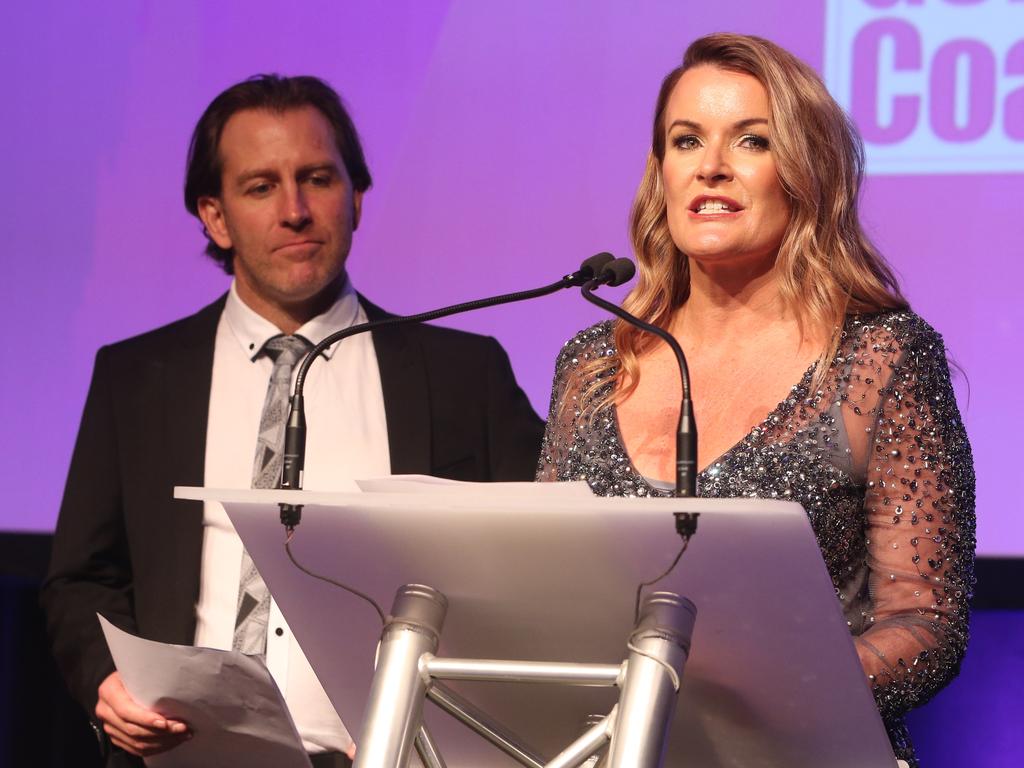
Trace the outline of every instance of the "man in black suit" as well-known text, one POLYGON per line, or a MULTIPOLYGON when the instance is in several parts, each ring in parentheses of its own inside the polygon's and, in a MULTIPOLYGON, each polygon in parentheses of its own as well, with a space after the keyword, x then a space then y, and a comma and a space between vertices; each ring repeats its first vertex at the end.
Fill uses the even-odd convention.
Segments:
MULTIPOLYGON (((184 320, 99 350, 54 539, 52 565, 41 595, 58 664, 75 696, 116 748, 109 764, 133 764, 124 752, 143 757, 173 748, 191 735, 186 724, 166 719, 132 701, 118 677, 94 614, 101 613, 126 630, 162 642, 186 644, 224 636, 223 596, 238 592, 239 542, 201 503, 172 500, 172 486, 241 482, 236 454, 251 465, 257 426, 245 404, 254 380, 265 390, 271 363, 260 358, 260 347, 269 334, 324 337, 337 317, 348 323, 377 319, 386 314, 353 292, 344 268, 370 177, 354 126, 334 91, 316 78, 261 76, 233 86, 210 103, 191 140, 185 198, 189 211, 201 218, 209 241, 207 250, 235 278, 229 295, 184 320), (234 576, 215 572, 234 553, 234 576)), ((424 325, 400 326, 352 338, 365 340, 360 359, 346 344, 335 346, 316 394, 338 422, 320 430, 324 452, 334 461, 356 465, 356 472, 379 466, 383 455, 385 473, 424 473, 469 480, 526 480, 532 477, 540 444, 542 425, 517 385, 503 349, 492 339, 424 325), (347 431, 349 421, 365 422, 356 439, 347 431), (356 389, 361 400, 336 405, 356 389)), ((311 752, 342 752, 328 722, 326 736, 302 734, 311 752)), ((333 466, 329 470, 351 477, 352 466, 333 466)))

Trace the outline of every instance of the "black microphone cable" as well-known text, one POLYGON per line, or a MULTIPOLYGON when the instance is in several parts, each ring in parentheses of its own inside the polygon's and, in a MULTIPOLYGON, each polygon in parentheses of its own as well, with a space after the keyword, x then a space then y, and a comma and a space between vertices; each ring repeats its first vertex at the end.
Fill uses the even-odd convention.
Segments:
MULTIPOLYGON (((682 399, 676 437, 676 471, 674 497, 691 498, 696 496, 697 429, 693 416, 688 367, 682 349, 674 337, 663 329, 639 319, 616 305, 594 295, 593 291, 602 285, 617 286, 627 282, 635 273, 635 266, 629 259, 619 258, 609 262, 597 276, 582 286, 581 293, 587 300, 640 329, 654 334, 666 342, 675 354, 679 366, 682 384, 682 399)), ((697 529, 698 513, 675 513, 675 529, 683 541, 673 561, 664 572, 652 579, 639 583, 636 589, 634 612, 634 623, 638 620, 643 588, 652 586, 669 576, 677 566, 697 529)))

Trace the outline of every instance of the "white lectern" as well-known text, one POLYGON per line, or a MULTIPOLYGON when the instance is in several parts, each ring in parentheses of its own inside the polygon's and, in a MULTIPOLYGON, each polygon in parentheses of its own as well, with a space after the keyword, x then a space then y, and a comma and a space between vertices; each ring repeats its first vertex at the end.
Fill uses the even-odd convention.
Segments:
MULTIPOLYGON (((666 572, 681 549, 673 512, 699 513, 698 529, 678 566, 649 590, 673 592, 695 603, 697 616, 664 761, 665 766, 891 767, 896 763, 855 652, 832 585, 803 509, 794 503, 741 499, 603 499, 537 483, 431 489, 429 493, 368 492, 352 494, 263 490, 176 489, 178 497, 222 502, 344 722, 359 743, 381 629, 379 617, 366 603, 297 569, 287 557, 277 503, 283 501, 305 505, 290 548, 303 567, 370 594, 387 612, 402 584, 425 584, 447 597, 447 611, 437 655, 445 658, 575 662, 620 666, 634 623, 637 586, 666 572)), ((526 741, 533 759, 544 765, 617 703, 616 688, 452 680, 447 688, 526 741)), ((449 768, 522 765, 428 703, 423 715, 449 768)))

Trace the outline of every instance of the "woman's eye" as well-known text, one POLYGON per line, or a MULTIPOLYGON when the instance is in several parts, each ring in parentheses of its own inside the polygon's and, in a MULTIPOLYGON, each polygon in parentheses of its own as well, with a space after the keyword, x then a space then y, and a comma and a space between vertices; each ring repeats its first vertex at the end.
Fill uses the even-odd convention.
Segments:
POLYGON ((673 139, 673 145, 679 149, 693 149, 699 146, 699 139, 693 135, 681 135, 673 139))
POLYGON ((744 135, 740 140, 740 145, 749 148, 759 150, 767 150, 769 147, 769 142, 767 138, 753 134, 744 135))

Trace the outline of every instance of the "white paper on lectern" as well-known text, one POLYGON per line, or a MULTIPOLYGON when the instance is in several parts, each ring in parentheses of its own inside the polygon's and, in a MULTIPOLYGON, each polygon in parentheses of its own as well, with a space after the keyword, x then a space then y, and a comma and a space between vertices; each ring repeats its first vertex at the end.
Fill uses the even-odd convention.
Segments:
POLYGON ((410 474, 358 480, 354 481, 361 491, 373 493, 456 493, 465 498, 491 498, 498 493, 507 499, 511 496, 526 499, 573 498, 592 498, 592 492, 585 481, 577 481, 543 485, 536 483, 510 482, 496 482, 484 484, 470 481, 460 481, 426 475, 414 475, 410 474))
POLYGON ((194 734, 193 738, 164 753, 146 758, 145 763, 152 768, 188 768, 199 765, 210 768, 245 765, 249 768, 310 768, 311 764, 279 691, 263 663, 239 652, 160 643, 143 639, 122 630, 97 614, 109 648, 126 689, 138 703, 167 717, 187 723, 194 734))

